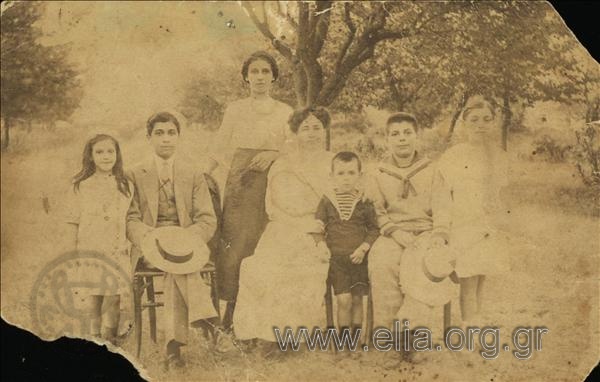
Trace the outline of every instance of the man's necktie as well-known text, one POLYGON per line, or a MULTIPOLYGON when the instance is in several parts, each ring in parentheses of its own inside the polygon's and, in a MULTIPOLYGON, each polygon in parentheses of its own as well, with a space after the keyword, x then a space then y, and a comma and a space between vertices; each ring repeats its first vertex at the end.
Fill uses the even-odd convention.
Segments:
POLYGON ((162 189, 169 186, 171 181, 171 178, 169 165, 167 162, 163 162, 160 168, 159 175, 159 176, 161 188, 162 189))

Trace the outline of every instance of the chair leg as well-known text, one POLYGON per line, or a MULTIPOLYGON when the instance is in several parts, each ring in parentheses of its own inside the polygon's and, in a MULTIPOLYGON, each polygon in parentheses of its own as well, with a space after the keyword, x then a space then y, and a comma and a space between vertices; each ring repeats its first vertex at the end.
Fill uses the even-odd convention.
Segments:
MULTIPOLYGON (((149 316, 150 334, 152 341, 156 343, 157 332, 156 317, 156 307, 151 305, 148 309, 149 316)), ((155 303, 155 297, 154 288, 153 277, 146 277, 147 287, 147 299, 149 303, 155 303)))
MULTIPOLYGON (((327 279, 326 284, 326 289, 324 299, 325 297, 326 313, 326 319, 327 329, 335 329, 334 323, 333 300, 332 285, 329 279, 327 279)), ((330 342, 329 347, 329 351, 333 350, 335 352, 337 351, 336 347, 330 342)))
MULTIPOLYGON (((211 297, 213 301, 213 305, 217 313, 218 320, 217 321, 217 325, 222 326, 222 314, 220 311, 220 305, 218 289, 217 282, 217 276, 216 272, 211 272, 211 297)), ((216 345, 216 334, 214 325, 209 325, 209 328, 206 330, 205 335, 206 337, 210 332, 210 336, 216 345)))
POLYGON ((216 272, 212 272, 211 275, 211 298, 213 302, 213 305, 218 315, 220 321, 222 318, 222 314, 225 313, 220 311, 219 297, 217 281, 216 276, 217 278, 216 272))
POLYGON ((369 289, 367 303, 367 314, 366 335, 365 344, 370 347, 373 333, 374 318, 372 317, 374 316, 373 311, 373 305, 372 294, 370 286, 369 285, 369 289))
POLYGON ((451 301, 450 301, 444 305, 443 322, 444 333, 444 337, 446 336, 447 332, 451 325, 451 301))
POLYGON ((328 279, 326 285, 325 299, 326 309, 326 319, 327 327, 329 328, 333 328, 334 326, 333 307, 333 298, 331 290, 332 290, 332 286, 328 279))
POLYGON ((133 282, 133 288, 134 310, 134 330, 136 345, 136 355, 139 359, 141 351, 142 335, 142 312, 141 299, 143 291, 142 286, 143 281, 141 277, 135 276, 133 282))

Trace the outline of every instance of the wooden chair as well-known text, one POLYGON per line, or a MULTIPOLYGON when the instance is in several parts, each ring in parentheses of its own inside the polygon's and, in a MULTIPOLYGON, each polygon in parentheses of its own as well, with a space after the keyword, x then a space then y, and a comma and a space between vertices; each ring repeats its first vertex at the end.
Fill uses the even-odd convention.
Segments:
MULTIPOLYGON (((134 304, 134 331, 136 343, 136 354, 139 359, 141 351, 142 339, 142 328, 143 324, 142 315, 143 310, 148 309, 150 332, 151 339, 155 344, 157 340, 156 309, 164 306, 164 302, 157 300, 157 296, 163 294, 163 291, 157 290, 155 288, 154 278, 164 276, 165 272, 155 268, 149 267, 144 265, 140 265, 134 274, 133 286, 134 304), (142 302, 144 293, 146 296, 146 302, 142 302)), ((211 280, 211 298, 218 313, 218 290, 216 284, 216 269, 213 267, 206 267, 201 270, 202 275, 210 274, 211 280)))
MULTIPOLYGON (((143 324, 142 315, 143 310, 148 309, 150 333, 151 339, 155 344, 157 340, 156 317, 156 309, 164 306, 164 302, 157 300, 157 296, 161 296, 164 292, 160 290, 155 290, 154 278, 164 276, 165 272, 140 262, 134 272, 133 281, 134 323, 134 333, 136 344, 136 354, 139 359, 141 351, 142 339, 142 328, 143 324), (146 301, 142 302, 144 294, 146 295, 146 301)), ((217 229, 213 237, 207 244, 211 252, 211 259, 214 263, 220 237, 221 217, 222 219, 220 195, 218 186, 215 180, 209 175, 205 173, 205 178, 209 189, 213 206, 217 220, 217 229)), ((220 318, 216 268, 212 267, 204 267, 200 272, 202 276, 209 274, 211 281, 211 299, 220 318)))

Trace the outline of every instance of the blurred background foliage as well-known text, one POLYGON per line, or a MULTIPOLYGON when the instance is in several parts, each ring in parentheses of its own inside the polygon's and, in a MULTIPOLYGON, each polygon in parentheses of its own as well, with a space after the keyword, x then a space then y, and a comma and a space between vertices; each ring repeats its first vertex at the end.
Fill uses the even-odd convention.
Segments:
MULTIPOLYGON (((218 129, 226 103, 247 95, 248 90, 240 74, 241 62, 256 48, 270 51, 279 61, 281 75, 273 90, 274 97, 296 107, 310 105, 327 106, 334 114, 332 148, 345 146, 375 159, 381 155, 381 127, 387 112, 402 110, 416 114, 421 124, 430 130, 426 139, 433 153, 444 149, 460 124, 460 113, 471 97, 484 96, 496 104, 501 118, 502 144, 507 150, 517 150, 521 139, 530 143, 521 154, 525 159, 558 162, 587 160, 592 167, 598 159, 594 148, 599 135, 590 135, 585 124, 600 119, 600 66, 576 40, 550 5, 543 2, 506 1, 502 2, 276 2, 245 2, 228 6, 197 4, 182 6, 191 22, 199 18, 205 28, 215 28, 216 20, 227 26, 226 33, 245 33, 238 47, 220 43, 219 48, 228 52, 226 59, 205 49, 196 66, 176 73, 178 81, 176 96, 171 96, 173 107, 192 125, 211 132, 218 129), (218 8, 217 17, 209 17, 218 8)), ((39 2, 10 2, 2 5, 2 105, 2 151, 27 147, 27 136, 62 129, 61 138, 68 139, 69 130, 82 123, 77 112, 86 100, 93 99, 88 82, 86 61, 74 63, 71 43, 45 44, 43 16, 50 5, 39 2), (11 131, 20 131, 11 146, 11 131)), ((154 44, 167 45, 157 37, 154 44)), ((160 23, 161 32, 169 29, 160 23)))

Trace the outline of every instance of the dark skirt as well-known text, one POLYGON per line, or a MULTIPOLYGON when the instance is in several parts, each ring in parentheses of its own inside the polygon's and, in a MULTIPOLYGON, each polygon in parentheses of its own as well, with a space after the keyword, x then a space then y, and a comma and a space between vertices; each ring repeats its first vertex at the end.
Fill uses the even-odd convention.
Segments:
POLYGON ((239 287, 239 278, 240 266, 243 259, 253 254, 268 221, 268 217, 265 209, 265 199, 267 184, 267 177, 270 167, 263 172, 248 169, 251 160, 259 153, 270 150, 248 149, 237 149, 234 153, 224 192, 221 239, 217 264, 219 287, 219 295, 222 300, 235 301, 239 287))

